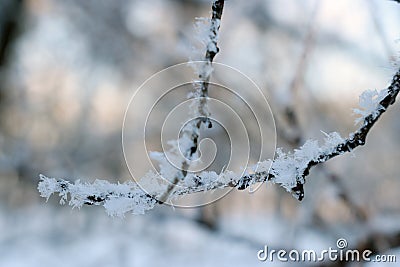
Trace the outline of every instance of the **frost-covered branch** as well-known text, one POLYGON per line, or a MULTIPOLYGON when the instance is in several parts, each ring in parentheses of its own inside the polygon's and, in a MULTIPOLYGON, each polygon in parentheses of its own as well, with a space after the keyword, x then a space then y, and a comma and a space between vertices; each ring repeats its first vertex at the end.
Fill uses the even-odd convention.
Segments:
MULTIPOLYGON (((203 63, 198 72, 198 76, 199 80, 194 82, 197 87, 200 94, 198 107, 199 115, 207 118, 209 115, 206 105, 208 94, 208 86, 210 78, 212 71, 212 63, 214 58, 219 51, 217 44, 218 38, 218 33, 220 26, 221 19, 224 5, 224 0, 215 0, 212 5, 212 14, 206 38, 202 41, 206 43, 206 51, 203 63)), ((210 123, 210 121, 207 122, 210 123)))
POLYGON ((194 81, 193 85, 195 89, 194 96, 196 97, 197 111, 193 114, 197 119, 189 123, 183 128, 182 135, 179 139, 180 145, 180 150, 183 151, 184 159, 181 164, 181 168, 171 180, 170 183, 163 194, 158 199, 159 202, 163 202, 167 201, 175 187, 179 182, 187 176, 187 171, 190 166, 190 162, 198 151, 199 136, 201 127, 204 123, 210 129, 212 126, 211 122, 208 118, 210 114, 207 108, 208 85, 212 71, 212 62, 219 49, 217 45, 219 28, 224 5, 224 0, 214 0, 212 6, 212 13, 208 28, 205 33, 206 35, 202 41, 205 43, 206 49, 204 59, 196 71, 199 79, 194 81))
MULTIPOLYGON (((278 149, 277 159, 260 162, 243 176, 239 176, 231 171, 226 171, 219 174, 212 172, 203 172, 199 174, 188 173, 180 182, 185 186, 173 188, 170 193, 171 198, 194 193, 229 187, 234 187, 242 191, 255 183, 268 181, 279 184, 294 195, 298 200, 302 200, 304 196, 303 184, 312 167, 345 153, 365 144, 368 133, 381 116, 395 101, 400 89, 400 69, 394 76, 388 88, 379 92, 373 91, 365 91, 360 98, 360 108, 356 112, 362 116, 363 123, 358 130, 350 134, 348 138, 344 139, 337 133, 326 134, 323 145, 319 145, 318 141, 310 140, 292 153, 285 153, 278 149)), ((128 182, 121 184, 112 184, 108 182, 98 180, 91 184, 78 181, 74 183, 59 179, 49 178, 42 175, 38 188, 42 196, 48 199, 53 193, 58 193, 61 197, 60 203, 64 204, 69 198, 69 205, 80 208, 83 204, 94 205, 103 205, 109 214, 120 216, 129 211, 135 214, 139 214, 153 208, 157 203, 158 191, 146 193, 134 182, 128 182)), ((149 173, 148 176, 156 176, 156 173, 149 173)))
MULTIPOLYGON (((350 134, 348 138, 334 144, 341 139, 337 138, 334 140, 325 140, 331 143, 331 146, 321 150, 316 147, 315 146, 314 151, 320 151, 313 156, 311 156, 309 161, 299 165, 296 164, 292 169, 296 178, 296 185, 291 190, 293 195, 300 200, 304 197, 303 185, 305 182, 305 177, 309 175, 311 168, 337 156, 353 150, 357 147, 365 144, 367 135, 373 126, 390 105, 396 102, 395 101, 400 89, 400 69, 394 76, 391 83, 388 88, 380 91, 381 92, 366 90, 360 97, 360 105, 361 109, 355 109, 354 112, 362 116, 355 121, 358 122, 362 121, 362 126, 356 131, 350 134)), ((296 159, 296 152, 300 150, 295 150, 295 154, 284 154, 274 161, 271 167, 271 171, 265 178, 265 180, 276 180, 275 169, 276 161, 283 157, 287 157, 289 161, 296 159)), ((307 143, 311 144, 312 141, 307 141, 300 151, 303 150, 307 143)), ((284 185, 287 190, 288 188, 284 185)))
POLYGON ((68 204, 73 207, 81 208, 83 204, 90 205, 103 205, 110 216, 123 216, 126 212, 130 212, 134 214, 142 214, 147 210, 152 209, 156 203, 156 200, 146 193, 133 181, 123 183, 113 184, 103 180, 97 180, 92 183, 83 183, 78 180, 72 183, 65 180, 45 177, 44 175, 40 175, 40 182, 38 186, 38 189, 42 197, 48 199, 52 194, 57 192, 61 198, 60 200, 60 204, 65 204, 68 200, 68 204))
MULTIPOLYGON (((211 171, 204 171, 197 174, 188 172, 191 162, 198 153, 198 146, 201 126, 212 127, 207 107, 208 85, 212 71, 212 62, 219 50, 217 46, 219 27, 224 4, 224 0, 214 0, 212 6, 212 14, 204 40, 205 48, 205 55, 201 64, 196 69, 199 78, 194 83, 196 104, 195 115, 196 119, 186 125, 183 129, 178 141, 174 143, 171 150, 176 153, 182 151, 184 158, 181 162, 181 167, 179 171, 162 168, 160 174, 149 171, 144 178, 154 181, 152 188, 146 192, 135 182, 112 184, 106 181, 97 180, 93 183, 83 183, 78 180, 74 183, 41 175, 38 189, 43 197, 48 198, 54 193, 58 193, 61 198, 60 203, 80 208, 83 205, 103 205, 111 216, 121 216, 128 211, 137 214, 141 214, 159 204, 183 195, 230 187, 244 190, 253 184, 267 181, 279 184, 299 200, 304 199, 304 188, 305 178, 309 175, 311 168, 332 158, 351 151, 357 147, 365 144, 367 135, 372 127, 389 106, 393 104, 400 89, 400 70, 395 74, 389 87, 379 92, 375 91, 366 91, 360 97, 360 108, 353 111, 361 117, 355 122, 363 122, 359 129, 350 134, 348 138, 342 138, 337 132, 325 134, 324 144, 320 145, 316 140, 308 140, 299 148, 287 153, 278 150, 276 159, 262 161, 246 170, 244 175, 239 175, 228 170, 218 173, 211 171), (161 178, 167 178, 168 184, 161 178), (163 172, 168 172, 164 177, 163 172)), ((162 164, 165 156, 161 153, 154 152, 151 156, 162 164)))

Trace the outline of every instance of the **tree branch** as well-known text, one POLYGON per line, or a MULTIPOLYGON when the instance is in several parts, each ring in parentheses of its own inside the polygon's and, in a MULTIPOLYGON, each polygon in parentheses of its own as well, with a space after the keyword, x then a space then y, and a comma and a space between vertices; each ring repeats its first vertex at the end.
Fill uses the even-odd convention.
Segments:
MULTIPOLYGON (((60 179, 51 178, 41 175, 38 187, 42 197, 48 198, 54 193, 58 193, 61 198, 60 203, 63 204, 69 201, 69 205, 79 208, 83 205, 103 205, 109 214, 115 216, 122 216, 129 211, 135 214, 140 214, 154 207, 157 203, 162 204, 165 200, 179 196, 200 192, 229 187, 233 187, 239 190, 243 190, 256 183, 269 181, 273 183, 278 183, 299 200, 304 199, 304 190, 303 186, 310 171, 313 167, 365 144, 367 135, 383 113, 387 110, 390 105, 394 104, 400 89, 400 69, 396 72, 388 88, 379 92, 365 91, 360 98, 360 105, 365 110, 355 110, 355 112, 362 115, 362 124, 360 128, 351 134, 345 139, 341 138, 338 133, 326 134, 325 142, 321 147, 317 141, 307 140, 304 145, 290 153, 285 153, 279 150, 277 159, 260 162, 243 176, 239 176, 231 171, 226 171, 219 174, 212 172, 204 172, 197 174, 187 172, 189 161, 197 151, 200 126, 207 121, 209 128, 208 114, 206 103, 206 98, 208 94, 208 84, 211 73, 210 69, 213 59, 218 52, 217 41, 217 36, 224 3, 224 0, 217 0, 213 2, 211 23, 204 64, 199 72, 200 96, 198 113, 203 116, 193 125, 184 132, 192 141, 190 148, 185 150, 186 159, 182 164, 182 169, 176 176, 172 183, 166 187, 161 185, 152 192, 144 192, 139 185, 131 181, 121 184, 112 184, 106 181, 97 180, 93 183, 82 183, 78 181, 73 183, 60 179), (178 183, 182 184, 179 188, 175 187, 178 183)), ((159 175, 150 171, 147 175, 151 178, 157 179, 159 175)))
POLYGON ((184 128, 182 135, 187 137, 191 140, 191 144, 187 147, 183 153, 185 157, 178 172, 166 189, 164 193, 156 200, 160 203, 164 203, 167 200, 177 184, 187 176, 187 171, 190 166, 190 162, 198 150, 200 128, 202 124, 206 124, 208 128, 212 127, 211 121, 208 118, 210 114, 207 108, 208 85, 212 71, 212 63, 215 56, 219 51, 217 44, 218 37, 218 33, 224 5, 224 0, 214 0, 212 7, 212 14, 210 22, 210 27, 208 31, 208 37, 204 59, 204 60, 198 74, 199 80, 194 82, 194 86, 198 92, 197 96, 198 102, 197 104, 198 108, 198 117, 194 122, 189 124, 188 127, 184 128))
MULTIPOLYGON (((280 184, 294 195, 298 200, 302 200, 304 196, 303 185, 312 168, 337 156, 353 150, 359 146, 364 145, 369 132, 381 116, 395 101, 400 89, 400 69, 394 76, 388 88, 382 91, 386 93, 382 98, 364 119, 362 126, 356 131, 350 134, 348 138, 344 139, 339 138, 337 133, 328 135, 323 146, 319 148, 315 141, 308 141, 300 148, 291 153, 285 154, 281 151, 275 160, 261 162, 257 165, 258 171, 239 177, 229 171, 218 174, 214 172, 204 172, 199 175, 188 174, 185 180, 196 181, 195 186, 180 187, 171 191, 171 198, 183 195, 229 187, 234 187, 242 191, 254 183, 268 181, 280 184), (293 173, 293 177, 287 176, 293 173)), ((157 196, 144 192, 135 182, 128 182, 121 184, 112 184, 106 181, 96 180, 93 184, 77 182, 73 183, 60 179, 49 178, 41 174, 38 189, 43 197, 49 198, 54 193, 58 193, 61 197, 61 204, 65 203, 69 196, 69 205, 80 208, 83 204, 92 205, 104 205, 110 215, 117 215, 122 216, 125 212, 130 211, 137 214, 153 208, 156 203, 157 196)))

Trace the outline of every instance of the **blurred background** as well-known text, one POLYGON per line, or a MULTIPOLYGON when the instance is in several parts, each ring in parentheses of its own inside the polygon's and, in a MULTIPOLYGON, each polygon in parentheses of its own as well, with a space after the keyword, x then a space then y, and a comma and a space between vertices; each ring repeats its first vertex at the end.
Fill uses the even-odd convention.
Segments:
MULTIPOLYGON (((133 93, 148 77, 168 66, 186 61, 192 56, 195 31, 193 26, 196 17, 209 17, 211 0, 113 0, 0 0, 0 266, 257 266, 262 265, 285 266, 289 263, 265 263, 257 261, 257 251, 267 245, 273 249, 325 249, 336 246, 337 238, 345 238, 351 248, 369 249, 379 254, 395 254, 400 262, 400 186, 398 162, 400 158, 400 124, 396 115, 400 110, 397 102, 380 120, 367 137, 367 145, 313 169, 305 184, 306 198, 300 203, 276 185, 264 185, 255 193, 234 190, 228 196, 204 208, 182 209, 160 206, 142 216, 127 215, 124 219, 109 218, 101 207, 83 207, 80 211, 59 205, 57 196, 51 197, 47 205, 36 189, 40 173, 53 177, 91 181, 97 178, 120 182, 131 179, 123 157, 121 142, 121 129, 124 112, 133 93)), ((352 108, 357 107, 359 94, 365 89, 384 89, 399 66, 400 6, 393 1, 379 0, 301 0, 260 0, 248 1, 230 0, 225 3, 219 42, 220 52, 214 60, 238 68, 256 82, 268 99, 275 117, 278 136, 278 146, 290 151, 310 138, 322 140, 324 132, 339 131, 343 137, 356 129, 352 108)), ((362 264, 326 262, 309 265, 328 266, 396 266, 395 262, 362 264)))

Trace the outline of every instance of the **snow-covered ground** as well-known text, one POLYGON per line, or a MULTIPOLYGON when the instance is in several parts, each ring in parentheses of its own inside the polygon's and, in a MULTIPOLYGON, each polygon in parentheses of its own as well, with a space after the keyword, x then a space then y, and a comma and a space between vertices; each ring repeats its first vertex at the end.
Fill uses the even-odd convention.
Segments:
MULTIPOLYGON (((289 248, 322 250, 331 247, 336 249, 336 237, 334 233, 324 232, 315 228, 297 228, 283 220, 268 218, 231 217, 222 220, 218 231, 210 231, 182 215, 179 211, 157 211, 141 216, 128 216, 122 219, 108 217, 101 208, 77 210, 71 210, 67 207, 54 207, 48 203, 15 210, 0 208, 0 267, 13 267, 82 266, 86 267, 113 266, 177 266, 287 266, 291 264, 277 261, 260 262, 257 258, 257 252, 266 245, 271 249, 289 248)), ((343 229, 350 245, 355 240, 363 235, 362 231, 347 232, 343 229)), ((364 266, 396 266, 396 263, 371 263, 364 266)), ((387 252, 387 254, 395 254, 400 260, 400 248, 387 252)), ((393 220, 392 227, 396 225, 393 220)), ((291 263, 295 266, 299 263, 291 263)))
POLYGON ((180 218, 169 218, 155 215, 133 216, 128 216, 124 219, 109 218, 101 209, 80 211, 63 208, 56 209, 47 205, 16 211, 1 209, 0 226, 0 266, 4 267, 47 266, 83 266, 87 267, 112 266, 255 266, 259 264, 256 254, 258 249, 242 242, 234 242, 220 234, 212 232, 198 226, 189 220, 180 218))

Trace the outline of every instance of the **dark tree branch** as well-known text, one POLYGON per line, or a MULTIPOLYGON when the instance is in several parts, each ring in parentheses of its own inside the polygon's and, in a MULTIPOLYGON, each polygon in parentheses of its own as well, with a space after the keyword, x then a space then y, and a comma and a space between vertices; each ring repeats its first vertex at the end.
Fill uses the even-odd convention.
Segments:
POLYGON ((20 33, 22 26, 23 22, 24 10, 24 0, 10 0, 4 1, 4 0, 0 7, 4 10, 0 10, 0 113, 5 108, 4 101, 7 96, 6 88, 7 80, 7 68, 9 68, 10 63, 10 58, 13 49, 16 43, 17 38, 20 33))
POLYGON ((0 68, 6 62, 9 51, 20 27, 20 24, 22 20, 22 16, 21 16, 23 9, 24 4, 23 0, 13 0, 11 1, 7 1, 3 4, 5 9, 2 13, 4 14, 0 20, 0 68))

